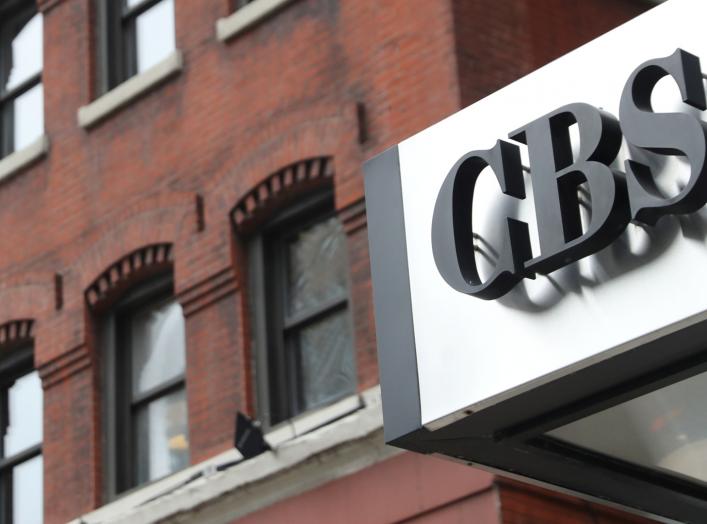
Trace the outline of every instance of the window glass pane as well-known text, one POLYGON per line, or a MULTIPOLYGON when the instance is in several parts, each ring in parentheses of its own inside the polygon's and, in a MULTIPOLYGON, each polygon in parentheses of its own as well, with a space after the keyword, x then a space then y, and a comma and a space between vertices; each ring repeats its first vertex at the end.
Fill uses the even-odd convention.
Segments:
POLYGON ((348 314, 346 310, 333 314, 302 329, 299 334, 299 343, 304 410, 326 404, 339 398, 346 394, 355 392, 356 386, 356 378, 348 314))
POLYGON ((185 331, 184 318, 181 307, 176 301, 170 301, 157 306, 151 306, 138 311, 132 318, 131 326, 132 348, 132 384, 133 394, 142 393, 184 373, 185 367, 185 331))
POLYGON ((36 14, 19 32, 11 42, 12 52, 7 54, 11 57, 11 62, 8 67, 5 86, 7 90, 15 87, 42 70, 43 55, 42 42, 43 21, 41 14, 36 14))
POLYGON ((689 378, 548 432, 551 436, 594 451, 644 466, 661 469, 707 482, 707 411, 704 400, 707 396, 707 372, 689 378))
POLYGON ((337 297, 345 297, 347 292, 346 271, 346 253, 345 238, 341 224, 335 216, 301 231, 288 245, 288 310, 291 316, 301 313, 312 307, 337 297))
POLYGON ((185 392, 183 389, 174 393, 167 395, 152 402, 140 410, 137 415, 136 432, 136 445, 137 483, 140 484, 166 475, 186 467, 189 460, 189 443, 187 433, 187 410, 185 392))
POLYGON ((44 129, 43 114, 43 88, 42 84, 38 84, 14 100, 14 150, 20 150, 36 141, 42 134, 44 129))
POLYGON ((139 16, 136 23, 137 41, 137 73, 143 72, 167 57, 175 48, 174 25, 174 9, 173 0, 164 0, 139 16))
POLYGON ((10 456, 42 442, 42 415, 43 411, 41 382, 37 370, 21 377, 8 390, 8 412, 9 424, 4 438, 5 456, 10 456))
POLYGON ((125 0, 125 6, 129 8, 132 8, 137 6, 145 2, 147 0, 125 0))
POLYGON ((13 503, 12 510, 13 518, 12 522, 26 524, 41 524, 43 520, 43 474, 42 469, 43 461, 41 456, 36 457, 23 463, 12 469, 12 497, 13 503))

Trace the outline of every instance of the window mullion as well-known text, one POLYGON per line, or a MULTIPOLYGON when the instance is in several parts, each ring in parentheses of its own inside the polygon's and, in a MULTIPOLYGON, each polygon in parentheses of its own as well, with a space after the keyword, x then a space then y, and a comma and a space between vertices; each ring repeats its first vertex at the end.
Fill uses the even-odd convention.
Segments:
POLYGON ((286 418, 291 417, 296 405, 291 404, 297 399, 296 386, 288 369, 288 342, 285 336, 284 323, 287 299, 286 282, 287 282, 284 243, 279 239, 274 243, 272 253, 274 266, 271 274, 275 282, 273 288, 275 296, 272 297, 274 319, 276 324, 273 332, 277 333, 275 343, 276 352, 275 359, 276 384, 271 389, 277 391, 279 417, 286 418))
POLYGON ((13 481, 12 476, 13 470, 9 469, 6 471, 0 470, 0 524, 12 524, 12 516, 13 512, 12 503, 13 499, 12 492, 12 487, 13 481))
POLYGON ((14 148, 14 104, 11 100, 0 105, 0 139, 3 141, 0 144, 0 156, 5 156, 13 152, 14 148))
POLYGON ((122 51, 120 54, 122 58, 122 74, 124 80, 137 74, 138 69, 137 58, 137 27, 136 29, 137 20, 137 16, 130 16, 122 19, 121 23, 122 51))
POLYGON ((113 88, 125 80, 129 74, 125 60, 127 46, 126 37, 124 33, 122 11, 122 1, 110 0, 102 0, 101 6, 104 10, 104 21, 107 33, 104 39, 104 46, 102 50, 102 65, 105 76, 105 85, 101 86, 104 92, 113 88))
POLYGON ((282 340, 284 353, 280 360, 283 371, 286 376, 286 386, 283 390, 287 396, 288 418, 295 416, 302 410, 303 402, 303 393, 301 385, 301 361, 297 334, 288 329, 288 308, 290 296, 289 277, 288 240, 293 231, 287 231, 278 237, 277 247, 278 251, 278 277, 277 288, 281 294, 276 302, 280 310, 278 317, 280 322, 279 328, 280 338, 282 340))
POLYGON ((6 90, 7 77, 10 72, 5 70, 6 66, 5 63, 7 59, 3 47, 6 40, 5 32, 2 30, 2 26, 0 26, 0 103, 4 98, 6 90))
POLYGON ((0 472, 8 471, 21 464, 28 461, 42 453, 42 444, 40 443, 19 452, 9 457, 3 458, 0 462, 0 472))
POLYGON ((116 350, 120 353, 116 354, 116 377, 115 381, 116 393, 116 431, 116 441, 115 445, 118 492, 128 489, 133 486, 134 472, 132 461, 132 416, 131 409, 132 379, 130 355, 132 350, 129 333, 129 318, 122 318, 117 326, 117 341, 116 350))
POLYGON ((2 387, 0 390, 0 462, 5 458, 5 444, 4 442, 9 423, 9 396, 6 388, 2 387))
POLYGON ((137 409, 153 401, 181 388, 185 383, 185 375, 180 375, 148 390, 143 393, 135 395, 132 400, 131 405, 132 410, 137 409))
POLYGON ((18 85, 7 91, 0 93, 0 104, 10 103, 37 85, 41 83, 42 77, 42 72, 40 71, 26 79, 18 85))
POLYGON ((301 363, 298 338, 297 333, 292 331, 288 332, 284 331, 283 336, 286 351, 284 363, 284 368, 287 375, 289 396, 288 406, 289 410, 288 417, 294 416, 300 412, 303 405, 303 393, 301 385, 301 363))
POLYGON ((331 299, 311 308, 307 311, 301 313, 291 318, 285 320, 284 325, 284 330, 292 330, 312 322, 332 312, 347 306, 348 298, 344 295, 331 299))

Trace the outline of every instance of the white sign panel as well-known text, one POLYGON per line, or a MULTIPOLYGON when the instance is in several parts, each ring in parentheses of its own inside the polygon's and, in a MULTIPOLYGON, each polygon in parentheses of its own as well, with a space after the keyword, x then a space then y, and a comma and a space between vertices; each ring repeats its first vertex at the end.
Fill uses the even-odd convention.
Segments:
MULTIPOLYGON (((630 22, 401 143, 398 147, 411 306, 418 374, 421 424, 438 428, 468 410, 478 411, 528 389, 707 318, 707 211, 662 217, 655 226, 630 224, 618 239, 598 253, 549 274, 524 279, 500 299, 486 300, 456 291, 443 278, 434 259, 431 237, 433 215, 440 188, 455 163, 470 151, 491 149, 498 139, 509 141, 510 133, 566 104, 586 103, 619 117, 619 103, 627 80, 642 63, 683 50, 702 59, 702 65, 707 68, 707 41, 703 29, 707 16, 707 4, 697 0, 674 0, 655 8, 635 22, 630 22)), ((482 173, 474 193, 473 218, 477 261, 482 278, 490 273, 501 246, 506 217, 510 216, 529 224, 533 258, 541 256, 532 188, 534 165, 522 145, 522 162, 526 169, 526 197, 523 201, 503 195, 491 170, 482 173)), ((690 167, 683 157, 649 154, 623 140, 614 168, 625 172, 624 161, 629 158, 650 164, 665 195, 677 195, 690 179, 690 167)), ((675 80, 668 75, 657 83, 652 100, 654 112, 684 111, 705 119, 705 114, 684 103, 675 80)), ((578 155, 578 133, 575 125, 571 130, 574 148, 578 155)), ((583 224, 590 223, 589 204, 583 206, 583 224)))

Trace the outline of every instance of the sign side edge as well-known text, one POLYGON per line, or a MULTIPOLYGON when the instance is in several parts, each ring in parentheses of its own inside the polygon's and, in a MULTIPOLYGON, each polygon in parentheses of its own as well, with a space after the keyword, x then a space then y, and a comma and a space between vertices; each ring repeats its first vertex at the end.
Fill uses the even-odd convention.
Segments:
POLYGON ((406 239, 403 209, 402 189, 398 146, 394 146, 364 163, 366 208, 368 227, 369 251, 374 302, 379 368, 384 418, 384 429, 385 441, 389 443, 421 428, 421 415, 417 360, 415 345, 406 239))

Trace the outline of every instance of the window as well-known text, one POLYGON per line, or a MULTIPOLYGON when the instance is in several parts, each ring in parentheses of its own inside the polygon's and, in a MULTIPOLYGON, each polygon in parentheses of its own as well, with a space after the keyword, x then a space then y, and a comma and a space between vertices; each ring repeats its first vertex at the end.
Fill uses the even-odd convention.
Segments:
POLYGON ((185 325, 181 306, 173 299, 171 278, 163 277, 132 291, 115 306, 104 322, 103 338, 106 349, 104 367, 106 390, 107 435, 109 439, 108 470, 111 474, 107 481, 109 498, 129 489, 167 475, 187 466, 189 461, 188 422, 185 383, 185 325))
POLYGON ((43 65, 43 24, 42 15, 36 12, 36 1, 12 1, 4 7, 0 7, 0 157, 4 157, 15 151, 20 150, 32 144, 43 134, 44 125, 43 112, 43 90, 41 78, 43 65))
POLYGON ((265 424, 271 426, 308 410, 329 404, 356 391, 356 378, 350 320, 348 310, 348 271, 345 234, 334 212, 332 194, 328 192, 315 195, 301 205, 288 210, 276 217, 250 245, 250 259, 257 361, 259 416, 265 424))
POLYGON ((133 76, 145 72, 165 59, 175 50, 174 17, 174 0, 98 0, 98 11, 101 24, 99 30, 101 55, 101 70, 99 91, 106 92, 133 76))
POLYGON ((0 446, 0 523, 7 524, 41 523, 43 518, 42 494, 43 490, 43 464, 41 450, 43 431, 43 399, 41 382, 37 372, 33 369, 32 348, 29 346, 7 351, 0 362, 0 446))

